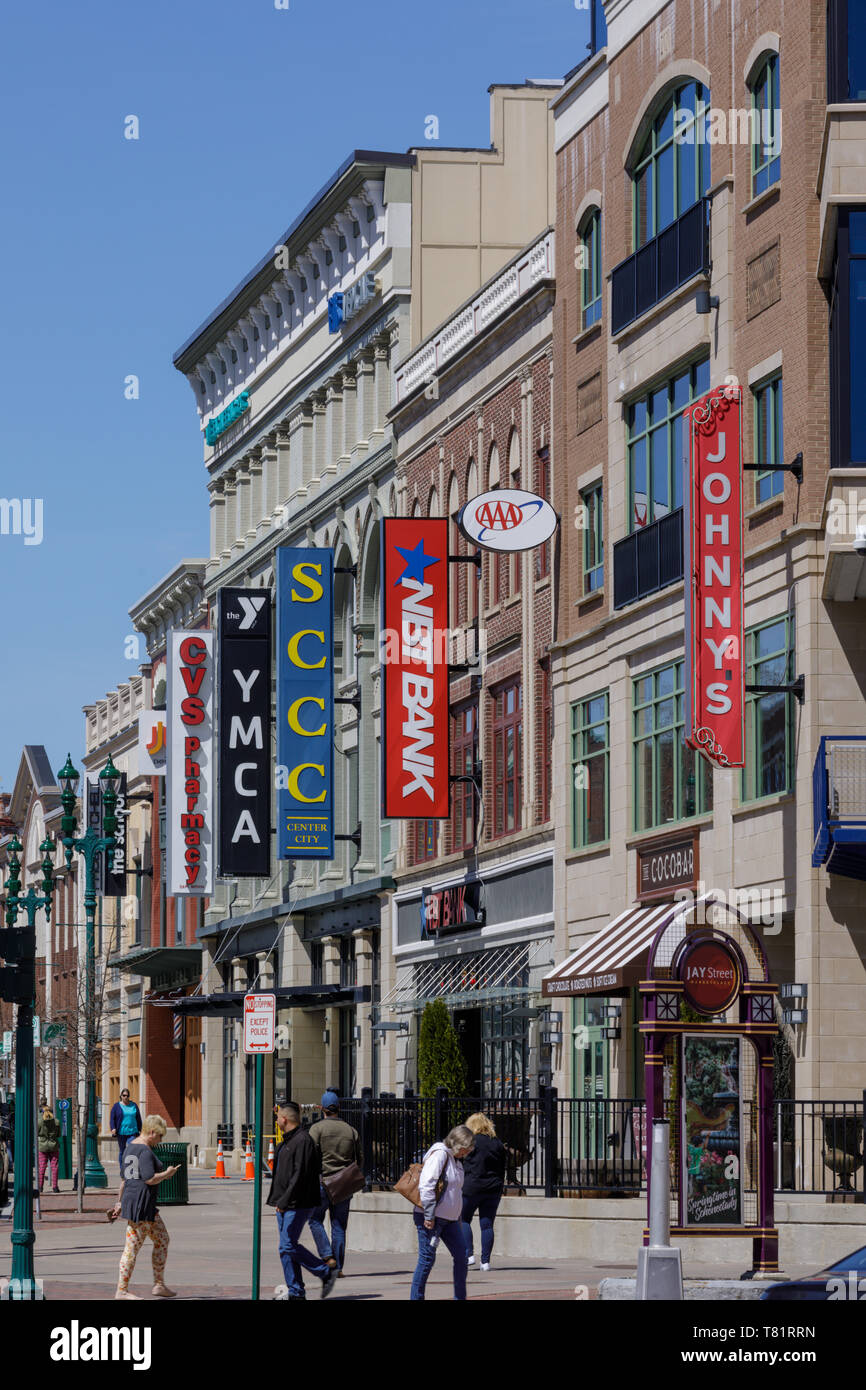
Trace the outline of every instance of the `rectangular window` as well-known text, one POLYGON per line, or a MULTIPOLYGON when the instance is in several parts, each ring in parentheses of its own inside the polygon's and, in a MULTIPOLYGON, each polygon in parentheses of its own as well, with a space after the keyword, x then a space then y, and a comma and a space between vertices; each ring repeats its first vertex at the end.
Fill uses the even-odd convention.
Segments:
POLYGON ((585 331, 600 320, 602 309, 601 231, 600 224, 600 213, 596 208, 584 223, 582 234, 582 268, 581 279, 582 327, 585 331))
POLYGON ((780 151, 781 137, 780 114, 779 59, 777 53, 769 56, 761 68, 752 90, 753 133, 752 154, 752 197, 756 196, 780 181, 780 151))
POLYGON ((539 786, 540 804, 540 821, 544 822, 550 819, 552 784, 552 763, 553 709, 549 659, 541 662, 541 704, 540 711, 541 757, 539 786))
POLYGON ((603 509, 603 494, 601 482, 580 493, 583 508, 582 516, 584 525, 583 562, 583 594, 587 595, 602 587, 604 582, 603 509))
POLYGON ((310 946, 311 976, 311 985, 316 986, 321 986, 324 982, 324 946, 322 942, 313 942, 310 946))
POLYGON ((410 855, 413 863, 423 863, 436 857, 436 821, 432 819, 408 821, 409 849, 410 855))
POLYGON ((499 688, 493 695, 494 809, 494 836, 501 836, 519 829, 521 825, 523 783, 522 768, 522 686, 519 680, 499 688))
POLYGON ((609 694, 605 692, 590 697, 571 706, 571 802, 572 848, 578 849, 606 841, 609 836, 609 694))
POLYGON ((354 936, 345 936, 340 938, 339 946, 340 968, 340 975, 339 980, 341 989, 354 987, 357 983, 356 970, 356 945, 354 936))
MULTIPOLYGON (((754 402, 754 462, 767 470, 783 462, 782 403, 782 380, 780 376, 753 390, 754 402)), ((755 473, 755 501, 760 504, 784 492, 784 471, 761 471, 755 473)))
MULTIPOLYGON (((477 702, 473 701, 455 710, 453 714, 452 746, 453 750, 453 771, 455 776, 469 777, 473 775, 476 765, 478 713, 477 702)), ((475 791, 472 782, 454 782, 452 792, 452 849, 456 851, 474 847, 476 838, 475 810, 475 791)))
MULTIPOLYGON (((537 492, 539 496, 548 501, 550 500, 550 454, 549 447, 545 446, 537 451, 536 465, 537 492)), ((535 548, 535 576, 537 580, 547 577, 550 572, 550 552, 551 542, 547 541, 535 548)))
POLYGON ((682 460, 683 428, 682 413, 685 407, 708 391, 710 385, 709 358, 704 359, 687 368, 642 399, 631 404, 627 410, 628 466, 630 506, 628 516, 628 530, 633 532, 665 516, 683 505, 682 460))
MULTIPOLYGON (((789 792, 793 785, 793 700, 786 692, 775 694, 747 694, 745 715, 746 735, 746 764, 742 776, 742 800, 746 802, 789 792)), ((793 635, 787 615, 746 632, 746 684, 783 685, 793 680, 793 635)))
POLYGON ((634 830, 641 831, 666 825, 710 812, 712 808, 712 774, 705 760, 684 744, 683 678, 684 663, 680 661, 633 681, 633 750, 634 830))
POLYGON ((830 313, 831 454, 831 467, 857 466, 866 463, 866 416, 859 408, 858 386, 866 371, 866 211, 852 208, 839 208, 836 251, 831 282, 830 313))

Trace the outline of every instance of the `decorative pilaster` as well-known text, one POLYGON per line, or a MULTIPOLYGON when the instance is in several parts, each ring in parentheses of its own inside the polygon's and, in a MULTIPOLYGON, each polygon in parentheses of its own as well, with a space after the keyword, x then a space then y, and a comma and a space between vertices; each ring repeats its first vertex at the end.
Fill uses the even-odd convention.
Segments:
POLYGON ((338 463, 342 450, 343 439, 342 432, 342 376, 337 373, 326 382, 325 405, 325 461, 324 468, 320 475, 323 480, 333 478, 338 473, 338 463))
POLYGON ((343 385, 342 392, 342 440, 339 459, 339 467, 342 472, 350 466, 352 453, 358 436, 357 427, 357 365, 352 361, 343 369, 342 376, 343 385))
POLYGON ((223 491, 225 499, 223 543, 219 558, 226 563, 230 557, 235 538, 238 532, 237 509, 238 505, 237 490, 237 481, 234 473, 225 475, 223 482, 223 491))
POLYGON ((370 447, 370 438, 373 428, 375 392, 374 367, 374 351, 372 347, 365 347, 357 356, 357 423, 356 434, 358 446, 365 453, 370 447))
POLYGON ((257 539, 258 525, 263 513, 262 487, 263 471, 263 464, 262 451, 258 448, 252 450, 249 459, 249 493, 247 527, 245 538, 247 545, 253 545, 257 539))

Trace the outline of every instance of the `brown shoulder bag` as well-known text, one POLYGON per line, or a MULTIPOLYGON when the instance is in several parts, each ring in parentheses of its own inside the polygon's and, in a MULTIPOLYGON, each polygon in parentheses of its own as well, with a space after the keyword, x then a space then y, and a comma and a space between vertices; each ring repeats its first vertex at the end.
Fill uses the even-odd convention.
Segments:
MULTIPOLYGON (((403 1196, 416 1207, 421 1208, 422 1205, 419 1194, 420 1177, 423 1169, 423 1163, 416 1162, 411 1164, 408 1168, 394 1185, 393 1190, 403 1196)), ((435 1190, 436 1203, 438 1204, 447 1186, 447 1179, 445 1175, 448 1159, 447 1153, 441 1174, 436 1183, 435 1190)))

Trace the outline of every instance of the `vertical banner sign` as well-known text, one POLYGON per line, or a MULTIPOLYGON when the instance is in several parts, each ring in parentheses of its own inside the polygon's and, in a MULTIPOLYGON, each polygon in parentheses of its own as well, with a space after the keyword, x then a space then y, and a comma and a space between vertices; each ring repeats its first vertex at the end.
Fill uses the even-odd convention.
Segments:
POLYGON ((106 896, 118 896, 125 897, 127 893, 127 839, 128 833, 127 790, 127 774, 123 772, 117 785, 117 800, 115 810, 117 821, 115 833, 115 850, 107 858, 104 880, 104 892, 106 896))
POLYGON ((279 547, 277 551, 277 855, 278 859, 332 859, 334 855, 334 790, 333 555, 332 549, 279 547))
POLYGON ((139 773, 152 776, 164 776, 166 769, 166 752, 167 748, 166 727, 166 714, 164 710, 142 709, 139 714, 138 727, 138 767, 139 773))
MULTIPOLYGON (((101 792, 98 779, 98 774, 88 773, 86 777, 86 806, 87 828, 92 828, 96 836, 102 836, 102 807, 101 792)), ((101 854, 96 857, 94 882, 95 890, 98 895, 102 896, 105 891, 105 855, 101 854)))
POLYGON ((740 1038, 704 1034, 683 1036, 683 1124, 684 1208, 686 1225, 721 1226, 742 1225, 740 1038))
POLYGON ((684 544, 688 581, 685 606, 685 738, 688 745, 702 752, 712 764, 731 768, 744 766, 745 655, 744 650, 741 432, 741 388, 726 387, 707 394, 684 411, 684 544))
POLYGON ((219 876, 270 876, 271 780, 270 692, 271 686, 271 590, 250 591, 234 588, 221 588, 217 597, 219 636, 219 876))
POLYGON ((168 893, 179 896, 211 896, 214 890, 213 779, 213 688, 214 682, 213 631, 170 631, 167 704, 168 752, 166 837, 168 893))
POLYGON ((449 814, 449 762, 448 645, 448 519, 389 518, 382 521, 382 663, 384 671, 383 698, 383 817, 388 818, 446 818, 449 814))

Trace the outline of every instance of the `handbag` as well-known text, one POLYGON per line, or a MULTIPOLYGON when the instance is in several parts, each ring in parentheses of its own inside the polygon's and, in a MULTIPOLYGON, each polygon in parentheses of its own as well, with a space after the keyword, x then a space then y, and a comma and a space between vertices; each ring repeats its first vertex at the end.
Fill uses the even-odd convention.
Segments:
POLYGON ((365 1184, 365 1178, 363 1172, 357 1163, 353 1161, 329 1176, 322 1176, 321 1184, 327 1194, 331 1207, 344 1201, 363 1188, 365 1184))
MULTIPOLYGON (((421 1209, 422 1205, 419 1193, 420 1178, 423 1168, 423 1163, 411 1163, 408 1168, 394 1185, 393 1190, 403 1196, 415 1206, 421 1209)), ((435 1186, 435 1198, 437 1205, 447 1186, 447 1179, 445 1175, 448 1159, 447 1153, 442 1170, 435 1186)))

